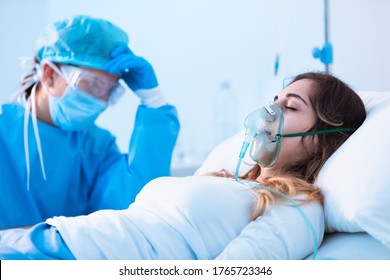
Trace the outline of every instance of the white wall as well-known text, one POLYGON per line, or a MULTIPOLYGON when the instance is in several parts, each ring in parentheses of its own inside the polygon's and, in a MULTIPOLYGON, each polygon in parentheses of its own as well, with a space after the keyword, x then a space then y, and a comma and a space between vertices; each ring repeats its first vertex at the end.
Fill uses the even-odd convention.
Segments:
POLYGON ((390 90, 390 80, 389 76, 390 54, 389 48, 390 44, 390 1, 386 0, 331 0, 331 40, 335 48, 334 55, 335 62, 333 68, 333 72, 349 83, 356 89, 365 90, 390 90))
POLYGON ((1 64, 0 71, 0 103, 5 101, 16 89, 20 76, 19 60, 18 57, 23 56, 32 56, 34 53, 34 47, 35 39, 48 22, 49 12, 48 13, 49 4, 47 0, 30 1, 31 0, 0 0, 0 60, 1 64))
MULTIPOLYGON (((212 99, 222 81, 228 80, 239 99, 238 106, 240 124, 248 112, 269 101, 282 88, 283 78, 308 70, 324 70, 323 64, 311 57, 312 47, 321 47, 324 42, 323 0, 280 0, 276 1, 256 0, 163 0, 110 0, 71 0, 23 1, 1 0, 0 5, 0 27, 2 40, 0 58, 4 66, 1 71, 0 80, 1 87, 0 100, 4 100, 19 78, 16 57, 32 50, 34 39, 45 23, 76 14, 84 14, 109 19, 129 33, 130 45, 134 52, 147 58, 153 65, 168 100, 178 108, 182 128, 177 149, 186 153, 194 161, 200 161, 214 145, 213 134, 213 108, 212 99), (281 53, 280 68, 277 78, 273 75, 274 59, 277 52, 281 53)), ((390 90, 390 81, 387 68, 390 63, 390 54, 388 50, 390 43, 390 3, 386 0, 330 0, 330 36, 334 49, 333 73, 357 89, 390 90)), ((110 130, 117 136, 118 144, 122 150, 126 152, 138 99, 129 93, 120 104, 104 113, 98 121, 100 125, 110 130)))

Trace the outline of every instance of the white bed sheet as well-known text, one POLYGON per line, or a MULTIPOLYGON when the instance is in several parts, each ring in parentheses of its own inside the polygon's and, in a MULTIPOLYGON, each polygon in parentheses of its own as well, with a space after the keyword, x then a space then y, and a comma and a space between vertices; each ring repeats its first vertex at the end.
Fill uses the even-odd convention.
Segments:
MULTIPOLYGON (((368 234, 363 232, 359 233, 336 233, 326 234, 324 239, 317 253, 317 259, 353 260, 390 260, 390 248, 387 247, 379 241, 368 234)), ((312 259, 311 255, 306 259, 312 259)))

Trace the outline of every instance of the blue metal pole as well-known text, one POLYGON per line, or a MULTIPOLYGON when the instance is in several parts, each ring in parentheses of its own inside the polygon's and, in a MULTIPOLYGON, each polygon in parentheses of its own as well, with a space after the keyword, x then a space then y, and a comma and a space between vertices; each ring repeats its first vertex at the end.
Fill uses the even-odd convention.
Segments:
POLYGON ((333 59, 332 50, 332 46, 329 41, 329 26, 328 15, 329 17, 328 9, 329 5, 328 0, 324 0, 324 28, 325 44, 323 48, 323 53, 326 48, 327 48, 326 53, 327 51, 326 57, 330 56, 330 62, 328 57, 327 62, 329 63, 324 63, 325 65, 325 70, 328 74, 329 72, 329 64, 332 63, 333 59))
POLYGON ((333 48, 330 42, 329 37, 329 4, 328 0, 324 0, 324 30, 325 42, 322 49, 317 48, 319 47, 314 48, 312 53, 314 58, 319 58, 321 61, 325 66, 325 70, 328 74, 330 71, 330 64, 333 63, 333 48))

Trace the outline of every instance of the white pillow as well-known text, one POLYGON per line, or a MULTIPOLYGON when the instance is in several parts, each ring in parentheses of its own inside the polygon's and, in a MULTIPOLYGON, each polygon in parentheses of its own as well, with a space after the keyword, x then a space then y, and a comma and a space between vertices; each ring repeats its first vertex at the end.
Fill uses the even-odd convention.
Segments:
POLYGON ((362 125, 328 160, 319 174, 318 183, 323 191, 325 199, 325 205, 326 231, 351 232, 365 231, 390 248, 390 128, 389 123, 390 117, 390 92, 358 92, 366 105, 367 117, 362 125))
MULTIPOLYGON (((390 92, 375 92, 361 91, 359 93, 366 107, 367 117, 362 125, 329 159, 319 174, 318 185, 322 188, 325 199, 324 208, 325 206, 326 229, 329 232, 367 232, 390 248, 390 124, 390 92)), ((225 169, 230 173, 234 174, 244 135, 243 131, 216 146, 195 174, 198 175, 225 169)), ((247 153, 240 170, 240 175, 249 170, 254 164, 247 153)))
MULTIPOLYGON (((195 173, 195 175, 200 175, 218 171, 224 169, 228 172, 234 175, 239 157, 239 153, 244 139, 245 130, 243 130, 231 137, 217 145, 209 154, 206 159, 195 173)), ((249 156, 249 148, 243 160, 241 165, 239 174, 242 175, 251 169, 255 163, 249 156)))

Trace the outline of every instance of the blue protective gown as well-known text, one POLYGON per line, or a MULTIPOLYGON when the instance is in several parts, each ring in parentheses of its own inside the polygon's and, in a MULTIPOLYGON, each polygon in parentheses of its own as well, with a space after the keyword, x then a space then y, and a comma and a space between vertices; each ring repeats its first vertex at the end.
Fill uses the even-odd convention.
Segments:
POLYGON ((27 190, 27 178, 23 131, 24 107, 16 103, 2 105, 2 114, 0 114, 0 229, 35 224, 45 220, 50 217, 61 215, 70 216, 87 214, 102 209, 126 209, 144 185, 153 178, 169 175, 172 152, 178 135, 179 125, 176 109, 172 106, 166 105, 156 109, 143 106, 139 106, 136 117, 135 123, 128 154, 123 154, 119 151, 114 138, 109 132, 94 125, 86 131, 65 131, 54 126, 48 125, 38 120, 38 126, 47 181, 43 177, 30 115, 28 132, 30 164, 30 186, 27 190))

